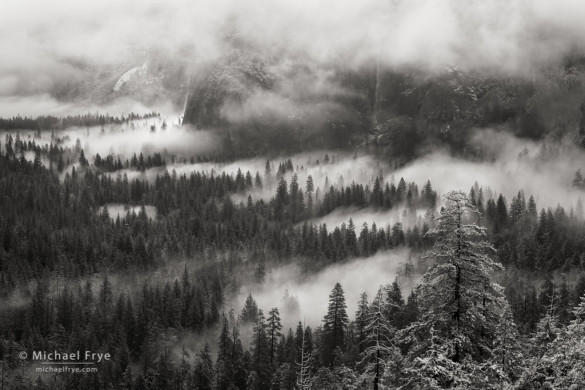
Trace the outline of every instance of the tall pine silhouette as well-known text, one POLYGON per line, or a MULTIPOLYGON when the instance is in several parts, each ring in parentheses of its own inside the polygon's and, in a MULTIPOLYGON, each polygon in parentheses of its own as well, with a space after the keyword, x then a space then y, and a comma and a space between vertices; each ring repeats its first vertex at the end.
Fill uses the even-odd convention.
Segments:
POLYGON ((336 348, 344 349, 345 345, 345 335, 348 324, 348 316, 346 310, 346 305, 343 288, 340 283, 337 283, 329 295, 329 304, 327 313, 324 318, 322 352, 324 362, 330 366, 334 366, 335 354, 336 348))

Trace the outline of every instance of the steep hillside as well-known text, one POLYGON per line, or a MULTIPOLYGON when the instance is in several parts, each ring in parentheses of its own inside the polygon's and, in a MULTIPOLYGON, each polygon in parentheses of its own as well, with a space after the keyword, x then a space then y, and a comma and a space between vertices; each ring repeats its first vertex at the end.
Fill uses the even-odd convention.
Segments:
POLYGON ((318 147, 333 147, 346 148, 363 141, 363 130, 369 128, 371 104, 369 79, 359 74, 349 74, 336 69, 320 69, 299 60, 292 66, 284 61, 275 61, 255 50, 235 49, 232 53, 194 73, 191 80, 184 118, 184 123, 195 125, 198 129, 215 129, 224 135, 227 151, 239 154, 250 154, 273 151, 299 151, 305 148, 318 147))
POLYGON ((521 137, 535 139, 566 137, 579 144, 585 134, 581 107, 585 99, 585 69, 582 57, 574 56, 529 77, 517 75, 489 75, 453 67, 431 73, 410 69, 406 71, 382 67, 378 70, 364 67, 355 70, 342 64, 333 66, 306 64, 302 58, 269 60, 270 56, 256 51, 239 50, 197 73, 190 84, 184 121, 200 128, 213 128, 221 130, 231 151, 246 154, 272 150, 294 151, 311 147, 352 148, 357 145, 372 146, 402 163, 432 148, 443 146, 458 154, 476 154, 469 142, 477 128, 495 127, 521 137))
POLYGON ((225 104, 241 104, 251 97, 257 90, 269 90, 273 88, 276 76, 269 70, 267 65, 262 59, 255 55, 246 55, 242 53, 233 53, 231 56, 196 73, 191 80, 189 93, 184 116, 184 121, 195 125, 200 128, 211 128, 224 127, 228 125, 228 120, 222 116, 221 109, 225 104))

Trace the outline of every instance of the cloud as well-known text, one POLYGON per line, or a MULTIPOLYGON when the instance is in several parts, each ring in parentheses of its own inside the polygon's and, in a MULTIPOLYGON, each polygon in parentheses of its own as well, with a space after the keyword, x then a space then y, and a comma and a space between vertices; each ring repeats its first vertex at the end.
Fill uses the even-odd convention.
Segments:
MULTIPOLYGON (((65 102, 58 100, 46 93, 31 95, 22 95, 2 96, 0 93, 0 117, 25 116, 31 117, 42 116, 54 116, 81 115, 89 113, 108 113, 113 116, 127 115, 131 113, 144 114, 155 111, 164 114, 172 115, 176 114, 176 110, 168 104, 160 104, 155 107, 150 107, 134 100, 126 98, 120 98, 109 104, 99 105, 80 102, 65 102)), ((0 85, 2 79, 0 75, 0 85)))
POLYGON ((355 66, 374 63, 377 59, 389 66, 415 65, 430 69, 450 65, 485 68, 526 73, 576 48, 582 49, 585 26, 580 18, 585 12, 585 3, 577 0, 546 1, 502 0, 461 2, 454 0, 365 0, 361 1, 339 0, 300 1, 278 0, 202 0, 198 1, 178 0, 105 0, 80 2, 69 0, 3 0, 0 5, 0 49, 3 55, 0 61, 0 95, 44 93, 56 85, 86 77, 87 65, 133 64, 153 50, 170 59, 184 57, 192 64, 206 62, 222 55, 227 49, 224 37, 230 32, 236 32, 245 40, 256 43, 280 60, 292 59, 324 64, 355 66))

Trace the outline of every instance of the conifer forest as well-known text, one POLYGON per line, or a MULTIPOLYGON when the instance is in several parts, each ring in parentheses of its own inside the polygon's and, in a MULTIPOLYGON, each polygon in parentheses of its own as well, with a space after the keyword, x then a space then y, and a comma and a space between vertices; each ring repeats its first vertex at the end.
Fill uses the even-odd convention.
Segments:
POLYGON ((431 390, 436 389, 585 390, 585 46, 585 5, 569 0, 457 2, 421 0, 307 1, 273 0, 132 1, 7 0, 0 3, 0 75, 0 390, 431 390))

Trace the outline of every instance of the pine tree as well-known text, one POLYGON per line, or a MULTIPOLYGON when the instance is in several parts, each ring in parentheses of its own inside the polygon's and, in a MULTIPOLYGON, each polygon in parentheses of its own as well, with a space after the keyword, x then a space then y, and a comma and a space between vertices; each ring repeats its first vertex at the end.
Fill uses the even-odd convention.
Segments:
POLYGON ((34 163, 33 164, 34 168, 38 169, 43 168, 42 160, 41 155, 41 150, 40 148, 36 148, 35 151, 34 163))
POLYGON ((404 319, 404 306, 405 304, 400 287, 396 279, 391 285, 385 288, 386 296, 385 306, 384 308, 386 317, 388 318, 394 328, 400 329, 405 326, 404 319))
POLYGON ((179 377, 175 380, 178 380, 179 388, 182 389, 186 388, 191 387, 192 383, 193 383, 193 379, 191 371, 191 366, 186 358, 190 358, 190 354, 185 348, 183 344, 181 355, 181 361, 179 367, 176 371, 179 377))
POLYGON ((377 390, 381 388, 380 382, 386 368, 386 363, 389 356, 394 352, 393 339, 396 331, 386 316, 387 309, 386 300, 388 293, 384 287, 380 287, 377 294, 369 308, 367 320, 366 331, 367 336, 364 342, 366 346, 360 364, 365 364, 365 374, 373 384, 373 390, 377 390))
POLYGON ((107 315, 112 309, 113 305, 113 296, 112 285, 107 275, 106 274, 101 284, 99 295, 99 303, 100 309, 103 315, 107 315))
POLYGON ((286 208, 289 203, 289 197, 287 181, 283 178, 281 178, 277 187, 276 195, 274 199, 275 204, 274 211, 274 215, 275 219, 280 221, 284 219, 287 215, 286 214, 286 208))
POLYGON ((85 156, 83 149, 81 149, 79 158, 79 162, 81 167, 84 167, 88 166, 89 163, 85 156))
POLYGON ((59 173, 63 172, 65 166, 64 165, 63 157, 61 153, 60 152, 57 165, 57 169, 59 173))
POLYGON ((353 221, 350 217, 348 224, 346 232, 346 244, 345 242, 348 252, 352 255, 357 255, 358 253, 357 242, 357 237, 355 231, 355 226, 353 221))
POLYGON ((250 293, 247 298, 241 314, 241 321, 244 323, 256 323, 258 316, 258 307, 251 293, 250 293))
POLYGON ((421 192, 421 197, 423 200, 425 206, 433 210, 436 206, 437 195, 435 191, 433 189, 430 180, 427 180, 421 192))
POLYGON ((533 196, 531 195, 528 202, 527 207, 527 211, 529 219, 530 222, 532 227, 535 225, 538 219, 538 213, 536 204, 533 196))
POLYGON ((314 190, 314 186, 313 179, 311 175, 308 175, 306 182, 305 192, 308 194, 312 194, 314 190))
POLYGON ((270 362, 272 365, 275 361, 275 358, 277 343, 281 335, 282 326, 280 317, 279 312, 277 308, 274 308, 269 311, 269 315, 267 321, 267 325, 268 333, 270 348, 270 362))
POLYGON ((402 202, 405 200, 406 196, 406 191, 407 191, 406 187, 406 183, 403 177, 401 177, 396 191, 396 198, 397 202, 402 202))
POLYGON ((441 369, 452 372, 447 377, 452 377, 454 370, 460 370, 465 359, 481 362, 491 358, 498 317, 497 300, 500 296, 497 287, 490 280, 490 273, 502 267, 489 257, 494 251, 493 247, 487 242, 485 229, 474 224, 464 224, 468 214, 476 212, 464 192, 450 192, 444 196, 446 203, 438 218, 438 227, 426 233, 435 237, 435 245, 428 255, 435 260, 425 274, 417 290, 420 313, 419 320, 408 328, 401 334, 401 338, 414 342, 409 354, 411 363, 416 366, 415 362, 423 356, 441 356, 441 369), (430 336, 435 340, 436 352, 430 352, 429 345, 425 342, 430 336), (445 362, 444 356, 452 363, 445 362))
POLYGON ((471 389, 471 379, 469 373, 463 370, 460 364, 456 363, 449 356, 452 352, 449 345, 445 343, 443 338, 437 337, 435 329, 432 326, 429 331, 429 339, 426 347, 423 353, 419 356, 412 358, 408 366, 403 369, 402 375, 397 378, 398 383, 403 384, 396 387, 402 389, 425 390, 458 389, 471 389))
POLYGON ((520 337, 512 313, 510 306, 504 297, 500 297, 497 302, 499 309, 499 320, 496 329, 496 337, 494 341, 494 347, 492 359, 488 362, 501 370, 501 382, 502 386, 510 385, 516 381, 520 375, 520 369, 524 359, 519 341, 520 337))
POLYGON ((302 214, 303 210, 302 199, 302 193, 299 188, 298 179, 297 175, 293 174, 290 185, 290 189, 289 214, 291 218, 293 223, 298 221, 298 216, 302 214))
POLYGON ((569 389, 585 388, 585 376, 582 375, 585 370, 585 350, 583 347, 583 340, 585 340, 585 296, 581 296, 581 301, 578 306, 574 308, 573 313, 575 318, 570 324, 562 335, 560 339, 555 345, 555 349, 552 354, 552 359, 556 358, 560 360, 555 362, 554 366, 558 373, 556 380, 556 388, 569 389))
POLYGON ((264 389, 269 388, 271 371, 270 360, 270 348, 268 338, 266 334, 266 325, 264 316, 262 310, 259 310, 257 320, 253 329, 252 344, 252 367, 258 378, 259 389, 264 389))
POLYGON ((269 160, 267 160, 265 164, 265 177, 268 178, 271 176, 271 165, 269 160))
POLYGON ((578 169, 575 173, 572 183, 573 187, 574 187, 578 189, 582 189, 584 186, 584 180, 581 171, 581 169, 578 169))
POLYGON ((296 362, 297 368, 296 377, 297 375, 296 384, 296 390, 308 390, 312 389, 313 380, 311 377, 311 350, 309 345, 309 341, 307 335, 307 330, 303 334, 301 345, 301 348, 299 352, 299 357, 296 362))
POLYGON ((222 317, 222 327, 220 333, 217 357, 215 371, 216 369, 216 388, 219 390, 228 390, 232 388, 234 381, 234 369, 231 357, 233 349, 233 341, 230 334, 228 319, 224 314, 222 317))
POLYGON ((329 296, 329 301, 328 310, 323 321, 324 323, 322 336, 323 360, 326 364, 332 367, 334 363, 334 352, 336 348, 344 349, 345 343, 344 339, 349 321, 346 310, 346 306, 343 288, 340 283, 336 284, 329 296))
POLYGON ((551 311, 551 307, 555 307, 553 303, 549 307, 545 316, 539 324, 538 329, 532 341, 538 352, 527 362, 524 372, 515 387, 519 389, 538 389, 542 388, 559 389, 578 389, 585 388, 585 380, 583 374, 585 370, 585 351, 583 347, 583 341, 585 337, 585 295, 578 306, 573 310, 574 320, 565 328, 559 328, 551 311))
POLYGON ((497 200, 496 207, 496 212, 494 224, 494 233, 498 233, 507 227, 508 221, 508 212, 507 208, 506 201, 502 194, 500 194, 497 200))
POLYGON ((416 291, 412 291, 408 298, 404 308, 403 314, 404 326, 408 326, 416 321, 417 321, 419 315, 418 308, 418 303, 416 293, 416 291))
POLYGON ((355 316, 355 325, 357 333, 359 349, 359 352, 362 353, 365 348, 366 330, 367 322, 369 311, 369 307, 367 299, 367 293, 363 292, 360 297, 357 310, 355 316))
POLYGON ((262 180, 259 172, 256 172, 256 174, 254 184, 256 188, 261 189, 262 189, 263 185, 262 184, 262 180))
POLYGON ((541 318, 536 327, 536 331, 532 339, 534 350, 533 355, 542 357, 545 354, 549 345, 556 340, 561 330, 557 314, 557 306, 558 298, 553 281, 548 278, 549 286, 546 286, 540 298, 541 303, 545 304, 544 300, 549 302, 545 307, 545 314, 543 318, 541 318))

